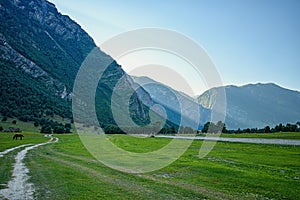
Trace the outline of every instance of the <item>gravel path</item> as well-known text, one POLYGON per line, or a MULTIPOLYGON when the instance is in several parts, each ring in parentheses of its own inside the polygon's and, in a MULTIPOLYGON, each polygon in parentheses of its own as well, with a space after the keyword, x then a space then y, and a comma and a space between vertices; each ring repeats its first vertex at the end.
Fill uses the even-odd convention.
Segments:
MULTIPOLYGON (((32 183, 28 183, 29 178, 30 178, 28 174, 29 170, 25 165, 23 161, 28 151, 38 147, 44 145, 58 141, 58 138, 54 138, 50 135, 46 135, 46 137, 50 137, 51 139, 47 142, 34 145, 27 147, 23 150, 18 153, 15 157, 15 161, 16 161, 13 167, 12 178, 8 183, 7 186, 8 188, 0 190, 0 198, 8 199, 13 200, 31 200, 35 198, 33 197, 34 191, 34 186, 32 183)), ((22 147, 20 146, 14 149, 12 148, 14 150, 22 147)), ((5 151, 3 152, 5 152, 9 150, 12 151, 13 150, 9 149, 5 151)))
POLYGON ((214 141, 231 142, 246 143, 265 144, 283 145, 300 146, 300 140, 296 140, 280 139, 273 139, 255 138, 228 138, 218 137, 220 138, 214 137, 204 137, 180 136, 171 136, 157 135, 154 137, 163 138, 172 138, 183 139, 202 140, 214 141))
POLYGON ((27 146, 31 146, 33 144, 26 144, 22 145, 12 148, 6 150, 2 152, 0 152, 0 157, 2 157, 6 154, 17 149, 22 148, 27 146))

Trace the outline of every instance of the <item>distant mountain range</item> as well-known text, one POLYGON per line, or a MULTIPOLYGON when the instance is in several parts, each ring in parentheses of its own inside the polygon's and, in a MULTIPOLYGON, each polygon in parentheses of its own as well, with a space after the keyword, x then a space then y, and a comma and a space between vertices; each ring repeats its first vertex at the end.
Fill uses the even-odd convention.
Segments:
POLYGON ((175 90, 161 83, 155 81, 147 77, 133 77, 134 81, 142 86, 150 95, 154 102, 159 104, 164 107, 170 121, 178 125, 191 127, 201 129, 206 122, 210 121, 210 116, 211 112, 210 109, 205 108, 197 103, 193 98, 181 92, 175 90))
POLYGON ((180 115, 176 114, 180 112, 180 108, 178 103, 186 105, 182 113, 186 121, 182 125, 186 126, 192 123, 195 117, 193 114, 195 109, 198 109, 200 114, 199 119, 200 123, 199 128, 201 128, 205 122, 209 121, 213 102, 215 101, 216 93, 225 91, 226 97, 226 114, 225 123, 228 129, 261 128, 268 126, 274 126, 280 123, 294 123, 300 120, 300 92, 286 89, 272 83, 264 84, 249 84, 241 87, 233 86, 228 86, 213 88, 206 91, 195 99, 181 92, 179 92, 161 83, 155 81, 147 77, 133 77, 136 82, 141 84, 150 95, 154 101, 166 107, 169 113, 174 113, 169 116, 173 116, 170 120, 178 124, 180 115))
POLYGON ((256 127, 261 128, 267 126, 274 126, 280 123, 294 123, 300 120, 300 92, 287 89, 281 87, 272 83, 264 84, 259 83, 257 84, 249 84, 241 87, 233 86, 228 86, 213 88, 205 92, 197 98, 197 102, 207 109, 211 108, 211 102, 213 102, 215 94, 224 89, 226 93, 227 105, 227 110, 225 123, 229 129, 246 128, 254 128, 256 127))

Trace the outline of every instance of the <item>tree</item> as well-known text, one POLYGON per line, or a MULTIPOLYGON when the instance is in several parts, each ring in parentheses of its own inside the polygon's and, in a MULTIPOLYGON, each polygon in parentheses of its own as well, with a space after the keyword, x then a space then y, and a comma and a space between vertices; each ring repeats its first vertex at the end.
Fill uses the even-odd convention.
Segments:
POLYGON ((67 128, 71 129, 71 124, 70 123, 66 123, 65 126, 65 128, 67 128))
POLYGON ((39 123, 38 122, 34 122, 34 126, 37 127, 39 126, 39 123))
POLYGON ((270 126, 266 126, 264 129, 265 134, 266 133, 270 133, 271 131, 270 126))
POLYGON ((65 128, 65 133, 71 133, 71 128, 65 128))
POLYGON ((300 122, 297 122, 296 125, 298 126, 298 130, 296 131, 300 132, 300 122))
POLYGON ((53 134, 54 133, 60 134, 65 133, 65 130, 63 126, 59 125, 57 126, 55 126, 53 130, 53 134))
POLYGON ((278 129, 278 132, 281 132, 283 130, 283 126, 280 122, 278 129))
POLYGON ((46 125, 42 126, 40 133, 41 131, 41 133, 52 134, 52 131, 51 126, 46 126, 48 125, 44 126, 46 125))
MULTIPOLYGON (((124 134, 124 133, 118 126, 114 125, 111 124, 111 125, 106 126, 104 129, 105 134, 124 134)), ((133 131, 135 131, 134 129, 133 131)))
POLYGON ((226 127, 226 124, 225 123, 223 124, 222 133, 228 133, 228 131, 226 127))
POLYGON ((202 133, 207 133, 210 125, 210 122, 207 122, 204 126, 202 130, 202 133))

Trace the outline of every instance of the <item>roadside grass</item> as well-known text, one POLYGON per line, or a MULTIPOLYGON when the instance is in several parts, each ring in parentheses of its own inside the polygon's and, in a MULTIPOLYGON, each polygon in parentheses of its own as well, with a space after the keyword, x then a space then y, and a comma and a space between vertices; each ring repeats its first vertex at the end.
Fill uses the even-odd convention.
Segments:
MULTIPOLYGON (((300 147, 273 145, 230 143, 218 142, 213 150, 204 158, 200 159, 198 155, 202 141, 194 141, 184 155, 172 164, 160 170, 144 174, 129 174, 110 169, 94 159, 85 148, 77 135, 56 135, 61 140, 57 143, 43 146, 31 151, 26 158, 26 165, 30 168, 31 181, 36 185, 36 195, 37 199, 114 199, 242 199, 298 199, 298 191, 300 191, 300 147)), ((108 135, 109 139, 115 144, 127 150, 138 152, 146 152, 158 149, 168 143, 171 139, 159 138, 138 138, 125 135, 108 135)))

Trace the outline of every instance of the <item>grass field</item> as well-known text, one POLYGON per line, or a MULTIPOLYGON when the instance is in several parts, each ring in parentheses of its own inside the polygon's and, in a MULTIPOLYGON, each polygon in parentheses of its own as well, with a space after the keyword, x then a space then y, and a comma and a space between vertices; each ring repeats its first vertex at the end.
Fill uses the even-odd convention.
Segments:
POLYGON ((24 122, 17 120, 16 119, 16 124, 14 124, 12 123, 13 119, 9 118, 8 117, 7 121, 0 121, 0 126, 2 126, 4 130, 10 128, 8 127, 19 128, 24 131, 29 132, 39 132, 39 128, 41 127, 35 127, 33 123, 24 122))
MULTIPOLYGON (((36 186, 36 199, 167 199, 286 199, 299 199, 298 191, 300 191, 300 147, 231 143, 219 142, 206 158, 197 158, 202 141, 194 141, 186 153, 174 163, 160 170, 144 174, 129 174, 113 170, 96 161, 83 146, 78 135, 55 135, 61 140, 57 143, 46 145, 30 151, 25 160, 30 171, 31 181, 36 186)), ((139 138, 122 135, 110 135, 109 139, 117 145, 127 150, 137 152, 145 152, 154 150, 168 143, 170 139, 156 138, 139 138)), ((35 143, 47 140, 39 133, 25 135, 24 140, 15 143, 4 133, 0 133, 0 142, 2 150, 11 146, 23 143, 35 143)), ((9 179, 10 171, 14 156, 18 152, 12 152, 0 159, 0 184, 5 184, 9 179)))

